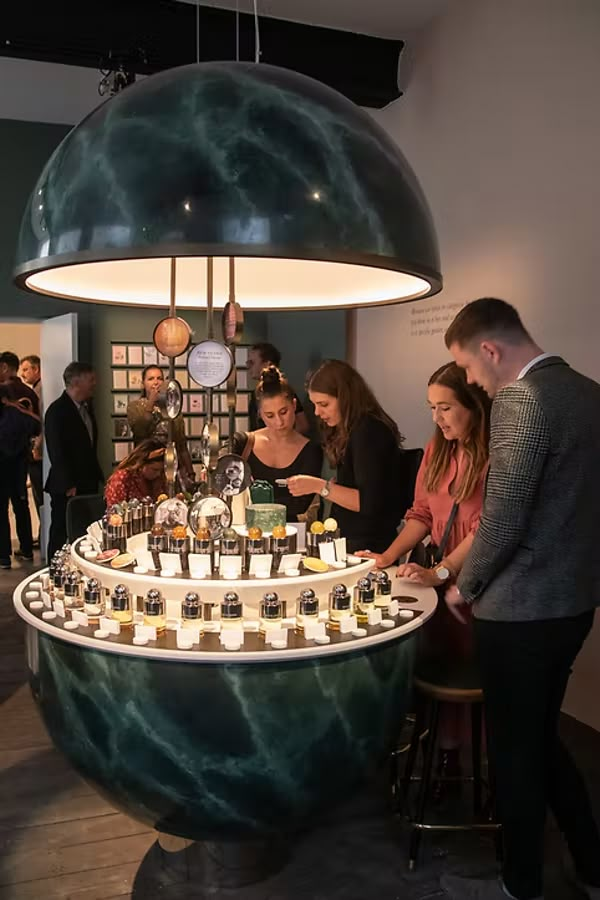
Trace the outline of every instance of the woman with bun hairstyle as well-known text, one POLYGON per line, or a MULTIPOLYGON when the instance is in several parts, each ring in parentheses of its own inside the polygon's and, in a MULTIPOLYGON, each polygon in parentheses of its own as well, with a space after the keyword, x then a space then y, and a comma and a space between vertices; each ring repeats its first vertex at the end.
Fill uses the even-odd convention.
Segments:
POLYGON ((265 423, 265 427, 249 433, 235 435, 233 451, 247 461, 254 479, 267 481, 273 485, 275 502, 287 506, 287 522, 306 521, 308 510, 312 502, 314 493, 296 497, 291 496, 286 487, 276 482, 286 480, 301 472, 308 472, 316 477, 321 473, 323 458, 322 447, 295 430, 296 404, 294 393, 283 373, 273 364, 262 370, 255 393, 260 416, 265 423))
POLYGON ((295 497, 318 494, 332 502, 331 515, 337 520, 350 552, 366 547, 373 552, 383 552, 396 536, 402 515, 402 486, 400 480, 400 448, 402 437, 395 422, 383 409, 361 375, 348 363, 338 360, 326 360, 311 376, 308 387, 309 397, 321 422, 324 440, 324 449, 330 463, 337 471, 335 479, 326 480, 305 472, 288 480, 289 491, 295 497))

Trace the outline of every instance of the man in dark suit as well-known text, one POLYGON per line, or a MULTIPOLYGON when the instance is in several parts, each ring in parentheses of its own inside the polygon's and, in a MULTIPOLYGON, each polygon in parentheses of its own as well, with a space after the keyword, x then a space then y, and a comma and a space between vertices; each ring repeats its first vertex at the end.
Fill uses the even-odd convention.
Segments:
POLYGON ((477 652, 484 693, 490 757, 495 770, 498 814, 503 830, 504 854, 501 882, 443 876, 442 883, 452 900, 531 900, 542 897, 543 840, 546 805, 550 806, 568 845, 574 865, 570 873, 590 899, 600 900, 600 836, 582 777, 558 735, 559 713, 573 663, 592 627, 595 609, 600 603, 600 568, 596 565, 600 500, 600 385, 571 369, 561 357, 543 352, 526 331, 516 310, 504 301, 485 297, 462 308, 446 332, 446 343, 458 365, 465 369, 468 382, 479 384, 493 399, 490 442, 490 466, 480 527, 455 586, 449 589, 445 600, 459 617, 462 603, 472 604, 477 652))
POLYGON ((51 497, 51 519, 48 550, 48 560, 66 542, 66 511, 68 500, 76 495, 97 493, 99 484, 104 479, 97 457, 97 426, 91 402, 96 384, 95 372, 89 364, 73 361, 62 373, 66 391, 49 406, 44 419, 45 439, 51 466, 44 489, 51 497))
POLYGON ((13 508, 20 547, 13 555, 26 561, 33 561, 33 537, 27 491, 27 469, 32 438, 40 432, 39 402, 36 394, 17 377, 19 357, 8 350, 0 353, 0 569, 11 569, 12 546, 9 519, 9 500, 13 508))

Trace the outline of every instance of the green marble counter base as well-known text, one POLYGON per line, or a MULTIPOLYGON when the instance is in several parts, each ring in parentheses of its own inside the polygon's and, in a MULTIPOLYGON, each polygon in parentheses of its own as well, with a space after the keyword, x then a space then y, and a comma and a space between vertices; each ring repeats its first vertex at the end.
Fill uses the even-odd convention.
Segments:
POLYGON ((104 653, 64 642, 28 627, 28 651, 32 689, 52 740, 84 778, 94 785, 114 806, 159 831, 195 840, 228 841, 260 839, 306 826, 364 784, 385 757, 401 725, 409 701, 417 636, 415 632, 392 642, 340 656, 276 663, 194 665, 104 653))

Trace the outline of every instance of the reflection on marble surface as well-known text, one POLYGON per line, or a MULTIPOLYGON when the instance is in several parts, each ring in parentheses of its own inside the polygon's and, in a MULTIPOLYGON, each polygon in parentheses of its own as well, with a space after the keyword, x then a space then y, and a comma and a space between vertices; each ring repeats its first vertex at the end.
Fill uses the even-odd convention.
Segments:
POLYGON ((307 823, 343 799, 368 779, 389 749, 407 708, 414 661, 415 635, 362 652, 354 652, 338 658, 276 664, 236 664, 194 665, 106 654, 66 643, 39 633, 39 673, 32 676, 32 687, 51 737, 75 768, 115 805, 133 817, 164 832, 195 839, 230 840, 274 834, 307 823))

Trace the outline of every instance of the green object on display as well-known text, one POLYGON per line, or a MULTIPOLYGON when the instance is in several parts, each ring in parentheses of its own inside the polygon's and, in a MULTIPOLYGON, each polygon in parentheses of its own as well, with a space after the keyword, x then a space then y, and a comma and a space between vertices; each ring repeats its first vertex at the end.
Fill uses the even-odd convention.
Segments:
POLYGON ((274 503, 274 488, 270 483, 264 480, 255 480, 250 487, 250 495, 253 504, 270 504, 274 503))
POLYGON ((246 507, 246 527, 258 526, 263 532, 271 532, 276 525, 285 525, 287 509, 283 504, 265 503, 257 504, 253 503, 246 507))

